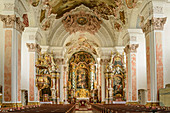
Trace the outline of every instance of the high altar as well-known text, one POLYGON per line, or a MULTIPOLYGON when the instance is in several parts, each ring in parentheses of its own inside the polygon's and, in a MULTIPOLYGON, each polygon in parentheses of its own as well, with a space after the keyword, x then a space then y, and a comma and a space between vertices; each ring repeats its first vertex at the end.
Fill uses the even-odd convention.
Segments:
POLYGON ((74 54, 73 54, 71 58, 70 57, 69 65, 69 69, 68 86, 68 100, 70 103, 74 103, 78 100, 82 100, 86 99, 90 102, 96 102, 98 101, 97 97, 97 93, 98 93, 96 85, 97 85, 96 69, 95 64, 96 63, 92 55, 89 53, 82 51, 79 52, 74 54))

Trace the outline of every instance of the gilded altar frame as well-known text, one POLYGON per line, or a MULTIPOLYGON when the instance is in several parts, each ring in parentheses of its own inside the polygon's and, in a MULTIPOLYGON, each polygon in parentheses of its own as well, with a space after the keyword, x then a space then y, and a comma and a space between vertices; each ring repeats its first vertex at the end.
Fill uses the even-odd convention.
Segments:
POLYGON ((95 78, 91 78, 92 74, 96 76, 95 69, 91 69, 91 66, 95 64, 95 60, 93 56, 89 53, 84 51, 80 51, 78 52, 73 54, 69 61, 69 70, 68 87, 68 99, 71 100, 75 98, 85 98, 89 97, 89 99, 91 95, 90 91, 94 89, 92 88, 91 87, 94 83, 94 82, 90 80, 95 78), (87 71, 85 75, 86 79, 86 85, 88 85, 84 88, 77 88, 77 83, 78 71, 82 69, 87 71))

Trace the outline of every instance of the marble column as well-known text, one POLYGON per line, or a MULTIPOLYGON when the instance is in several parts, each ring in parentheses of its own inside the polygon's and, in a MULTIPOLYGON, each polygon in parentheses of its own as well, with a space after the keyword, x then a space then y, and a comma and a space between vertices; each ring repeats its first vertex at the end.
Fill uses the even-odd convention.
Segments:
POLYGON ((126 46, 124 50, 125 50, 126 55, 127 71, 126 81, 127 81, 126 87, 127 87, 126 91, 127 99, 127 103, 130 104, 137 104, 138 102, 138 90, 137 86, 138 88, 137 83, 137 61, 136 63, 137 56, 136 54, 138 46, 140 45, 137 44, 130 44, 126 46))
POLYGON ((144 34, 145 32, 146 44, 146 50, 147 68, 147 105, 150 106, 155 106, 159 104, 159 89, 164 88, 164 82, 163 65, 163 49, 162 45, 163 31, 164 25, 166 21, 166 17, 154 17, 146 21, 146 23, 143 23, 142 27, 144 34))
POLYGON ((29 80, 28 84, 29 82, 28 89, 28 105, 38 105, 39 103, 39 99, 38 95, 39 97, 39 92, 37 87, 36 86, 35 81, 36 83, 35 79, 36 81, 36 69, 35 65, 37 56, 40 51, 41 51, 41 46, 40 48, 39 44, 35 43, 26 43, 27 48, 28 46, 29 55, 29 59, 26 60, 29 60, 29 73, 28 71, 29 75, 29 79, 28 82, 29 80))
POLYGON ((54 70, 52 73, 51 71, 52 77, 52 86, 51 90, 52 92, 52 96, 53 104, 56 104, 57 100, 56 95, 57 90, 56 92, 56 72, 54 70))
POLYGON ((16 17, 16 15, 0 15, 0 18, 3 23, 3 32, 2 37, 3 37, 1 41, 5 42, 4 43, 3 48, 4 48, 3 52, 4 56, 3 61, 3 67, 2 67, 4 71, 3 72, 3 99, 2 97, 3 102, 2 107, 18 107, 22 106, 21 101, 21 40, 23 29, 24 31, 24 26, 23 22, 20 21, 20 17, 16 17))

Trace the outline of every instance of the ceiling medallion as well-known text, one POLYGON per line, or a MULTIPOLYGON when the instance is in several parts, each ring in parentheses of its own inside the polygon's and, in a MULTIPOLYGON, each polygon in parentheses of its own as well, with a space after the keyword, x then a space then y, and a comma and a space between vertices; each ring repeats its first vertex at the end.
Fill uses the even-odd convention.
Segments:
POLYGON ((62 21, 66 30, 66 31, 70 32, 70 34, 78 32, 78 31, 83 32, 88 32, 92 34, 94 34, 99 30, 101 26, 100 25, 102 22, 98 17, 90 14, 86 14, 85 12, 80 12, 76 14, 70 14, 64 17, 64 19, 62 21))
POLYGON ((77 20, 77 23, 81 25, 85 25, 88 21, 87 18, 83 17, 79 17, 77 20))

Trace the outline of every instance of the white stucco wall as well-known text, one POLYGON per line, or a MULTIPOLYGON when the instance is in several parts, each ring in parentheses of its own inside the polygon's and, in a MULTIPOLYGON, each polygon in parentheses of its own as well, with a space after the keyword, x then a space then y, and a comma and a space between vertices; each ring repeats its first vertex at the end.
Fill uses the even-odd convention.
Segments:
MULTIPOLYGON (((1 35, 0 38, 1 42, 0 40, 0 85, 2 85, 3 81, 2 82, 3 78, 3 55, 4 57, 3 52, 3 46, 4 42, 3 39, 3 35, 1 35)), ((0 23, 0 34, 3 34, 3 24, 1 20, 0 23)))
POLYGON ((137 50, 137 77, 138 83, 137 81, 138 85, 138 89, 147 89, 147 81, 146 66, 146 50, 145 37, 143 33, 142 33, 138 36, 137 40, 137 44, 138 42, 139 46, 137 50))
POLYGON ((29 35, 25 32, 22 34, 22 38, 21 53, 21 89, 23 89, 28 90, 29 80, 29 56, 28 49, 26 45, 26 41, 27 43, 29 39, 29 35))
POLYGON ((164 7, 164 14, 167 18, 166 25, 165 23, 164 29, 163 44, 163 55, 164 69, 164 73, 165 79, 164 77, 165 82, 164 82, 166 86, 166 84, 170 84, 170 3, 166 3, 166 5, 164 7))

